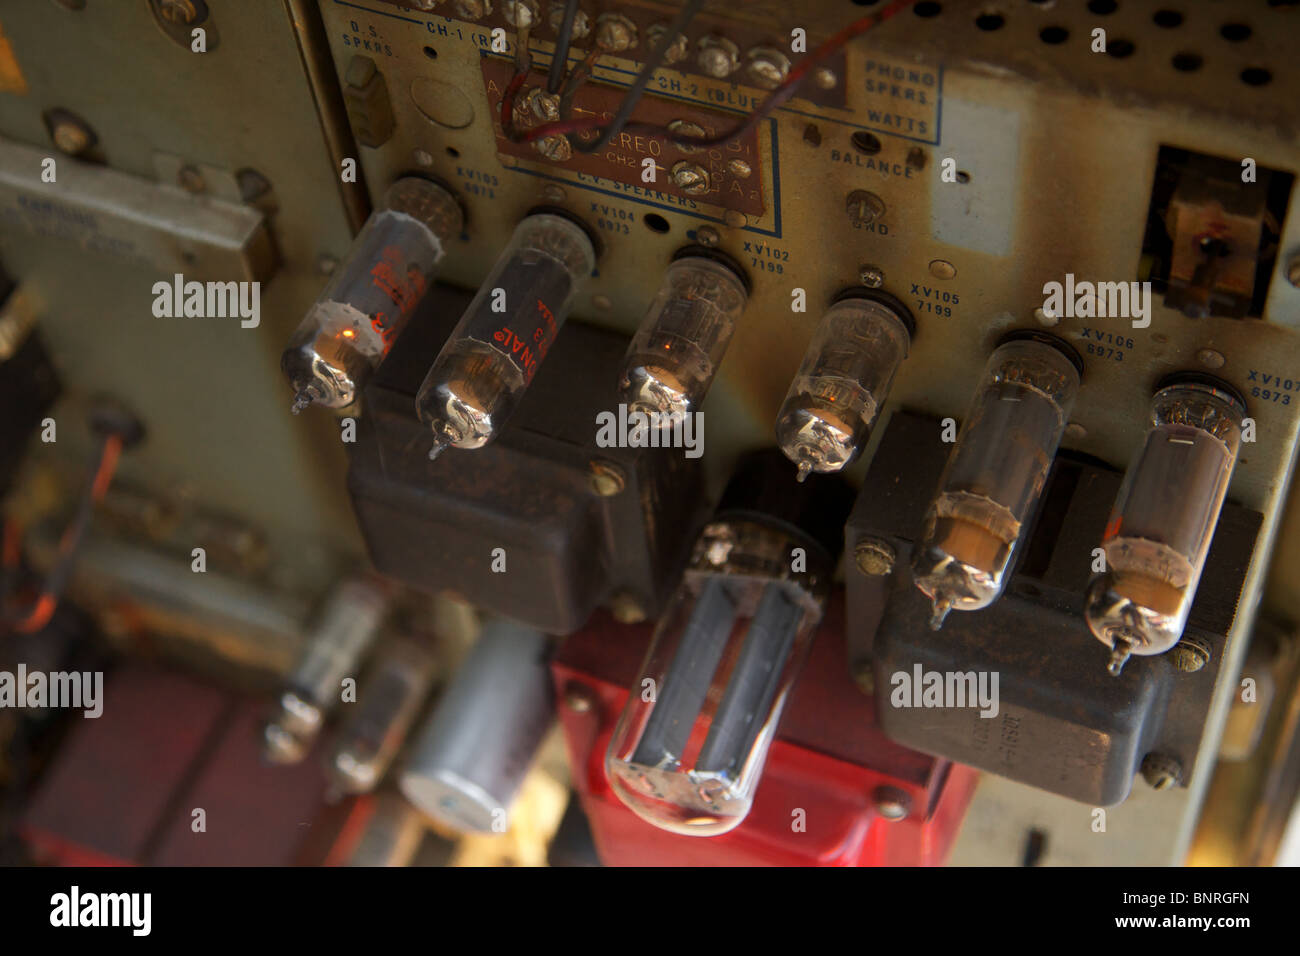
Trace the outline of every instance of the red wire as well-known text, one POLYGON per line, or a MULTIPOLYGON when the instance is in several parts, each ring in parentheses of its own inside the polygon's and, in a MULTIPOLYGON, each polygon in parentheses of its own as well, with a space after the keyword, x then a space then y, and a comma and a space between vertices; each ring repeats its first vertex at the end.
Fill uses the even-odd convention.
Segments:
MULTIPOLYGON (((91 495, 94 502, 100 502, 106 493, 116 469, 123 443, 122 437, 110 434, 105 440, 91 486, 91 495)), ((31 611, 13 625, 19 633, 32 633, 43 629, 51 618, 59 603, 58 595, 44 591, 39 596, 31 611)), ((6 567, 10 566, 11 548, 17 549, 20 538, 16 521, 10 521, 5 524, 4 553, 3 557, 6 567)), ((62 535, 55 566, 66 559, 74 545, 76 538, 73 526, 69 526, 62 535)), ((13 564, 17 564, 15 551, 13 564)))

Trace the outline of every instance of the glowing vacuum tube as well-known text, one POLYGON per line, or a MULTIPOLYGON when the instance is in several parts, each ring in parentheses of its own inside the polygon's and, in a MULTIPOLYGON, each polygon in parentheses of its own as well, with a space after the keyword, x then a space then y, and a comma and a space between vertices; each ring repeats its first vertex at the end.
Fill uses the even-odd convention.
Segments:
POLYGON ((708 837, 729 831, 742 821, 750 809, 775 730, 825 604, 852 495, 838 480, 818 488, 816 496, 797 483, 781 454, 770 449, 747 458, 733 478, 714 517, 697 542, 682 584, 656 629, 653 642, 613 734, 606 756, 606 775, 619 798, 640 817, 663 830, 708 837))
POLYGON ((390 596, 385 586, 371 579, 359 578, 347 581, 333 592, 325 605, 278 701, 278 711, 263 729, 263 753, 267 760, 277 763, 292 763, 301 760, 318 734, 328 713, 341 699, 343 678, 356 675, 362 658, 372 645, 389 608, 390 596))
POLYGON ((722 360, 748 296, 748 284, 741 270, 726 257, 702 247, 687 247, 676 255, 664 275, 662 284, 628 350, 619 382, 620 397, 630 411, 677 417, 697 411, 722 360))
POLYGON ((1200 373, 1184 373, 1167 378, 1151 400, 1152 425, 1140 453, 1126 473, 1102 541, 1106 570, 1089 584, 1084 611, 1092 633, 1112 650, 1108 670, 1117 676, 1130 654, 1155 655, 1169 651, 1181 638, 1239 451, 1245 404, 1227 384, 1200 373))
POLYGON ((914 583, 932 602, 931 628, 938 629, 951 609, 974 610, 990 606, 1004 589, 1015 550, 1042 492, 1080 383, 1083 362, 1068 344, 1045 333, 1027 329, 1006 335, 985 366, 980 389, 972 404, 939 483, 939 490, 928 509, 913 560, 914 583))
POLYGON ((416 398, 419 418, 431 427, 435 442, 428 456, 435 459, 448 445, 463 449, 480 448, 492 440, 515 408, 554 341, 579 288, 595 267, 596 251, 586 229, 568 217, 553 212, 536 212, 523 219, 430 369, 416 398))
POLYGON ((861 451, 900 365, 906 357, 915 325, 906 308, 892 297, 866 290, 851 290, 838 296, 819 324, 778 415, 775 435, 783 452, 797 467, 800 482, 811 472, 830 473, 844 469, 861 451))
POLYGON ((398 178, 389 188, 380 207, 373 212, 285 349, 280 363, 295 392, 292 410, 295 414, 314 403, 335 409, 354 402, 372 372, 379 366, 432 281, 448 240, 462 231, 463 213, 453 194, 438 184, 416 176, 398 178))

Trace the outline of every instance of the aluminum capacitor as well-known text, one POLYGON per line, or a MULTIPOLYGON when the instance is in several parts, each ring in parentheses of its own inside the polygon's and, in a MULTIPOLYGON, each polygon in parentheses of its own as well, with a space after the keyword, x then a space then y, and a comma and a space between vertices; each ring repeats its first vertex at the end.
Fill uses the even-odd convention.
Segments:
POLYGON ((490 621, 443 693, 411 747, 400 785, 407 798, 426 814, 460 831, 503 832, 511 803, 556 713, 548 663, 549 641, 543 633, 503 619, 490 621))

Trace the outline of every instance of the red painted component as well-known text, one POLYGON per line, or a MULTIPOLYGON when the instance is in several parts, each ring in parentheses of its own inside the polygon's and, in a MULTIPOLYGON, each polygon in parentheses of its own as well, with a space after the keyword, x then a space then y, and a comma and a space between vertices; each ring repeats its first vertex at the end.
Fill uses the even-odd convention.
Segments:
POLYGON ((356 843, 351 818, 369 813, 368 801, 344 801, 332 808, 325 805, 326 782, 321 756, 322 742, 301 764, 272 767, 261 762, 259 726, 266 700, 233 695, 178 673, 129 662, 116 668, 106 680, 102 715, 94 720, 71 714, 72 728, 26 808, 19 832, 40 861, 60 865, 281 865, 330 863, 340 858, 340 841, 356 843), (206 829, 195 833, 193 810, 204 809, 206 829))
POLYGON ((973 769, 912 751, 885 738, 874 721, 871 698, 858 689, 847 673, 842 594, 837 592, 819 629, 778 730, 749 817, 733 831, 713 839, 672 834, 646 823, 623 805, 607 783, 603 762, 613 729, 652 637, 652 625, 622 626, 601 610, 586 627, 566 640, 552 664, 574 784, 588 818, 600 859, 607 865, 657 866, 764 865, 814 866, 939 865, 946 859, 978 779, 973 769), (884 786, 905 794, 911 810, 903 820, 886 820, 876 811, 873 793, 884 786), (590 707, 571 707, 573 699, 584 699, 590 707))

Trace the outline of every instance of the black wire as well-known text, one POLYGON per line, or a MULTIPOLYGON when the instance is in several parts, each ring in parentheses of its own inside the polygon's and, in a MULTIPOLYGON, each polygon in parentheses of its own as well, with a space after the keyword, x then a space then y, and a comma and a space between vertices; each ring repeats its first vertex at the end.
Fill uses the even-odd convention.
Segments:
POLYGON ((598 138, 590 142, 585 142, 573 133, 569 137, 576 151, 591 154, 601 149, 616 135, 623 130, 654 72, 662 66, 668 51, 679 35, 684 34, 690 22, 703 6, 705 0, 687 0, 672 23, 668 27, 659 45, 653 52, 627 94, 615 115, 598 138))
POLYGON ((553 95, 560 90, 569 53, 576 16, 579 6, 579 0, 566 0, 562 21, 548 75, 547 92, 553 95))

